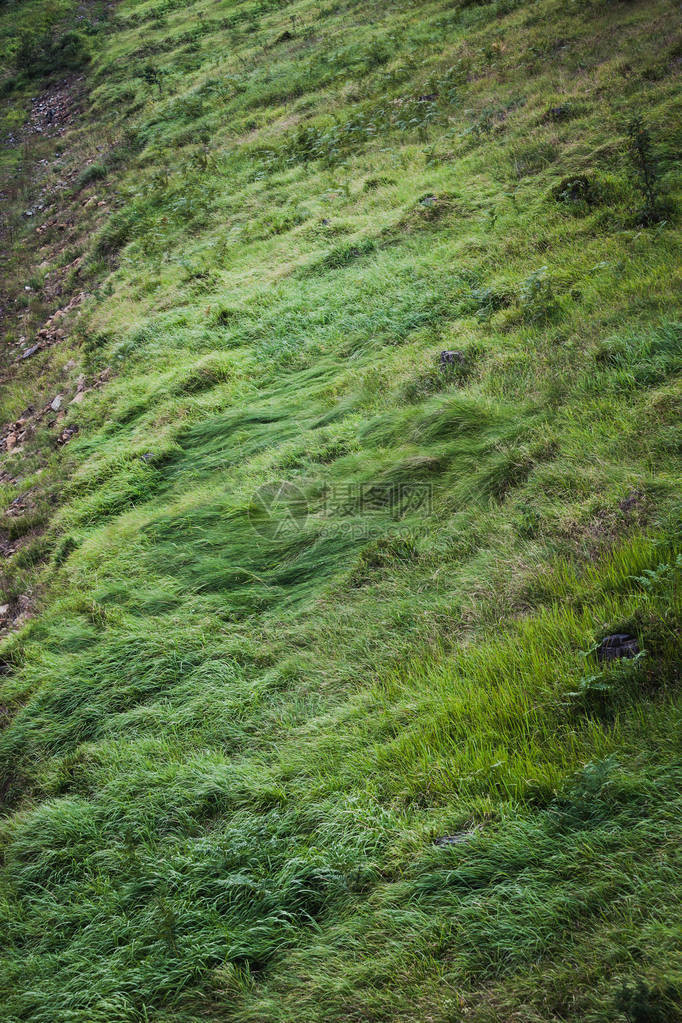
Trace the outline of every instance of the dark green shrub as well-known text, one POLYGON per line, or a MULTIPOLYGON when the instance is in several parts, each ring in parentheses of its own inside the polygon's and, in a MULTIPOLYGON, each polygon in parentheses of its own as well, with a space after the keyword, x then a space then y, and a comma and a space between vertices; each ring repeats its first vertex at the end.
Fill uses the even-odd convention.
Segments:
POLYGON ((22 34, 15 56, 15 65, 18 70, 31 79, 55 73, 80 70, 90 62, 91 58, 88 42, 81 33, 71 30, 55 37, 53 29, 41 34, 26 32, 22 34))
POLYGON ((10 96, 17 84, 17 76, 11 75, 0 82, 0 97, 10 96))
POLYGON ((396 183, 395 179, 384 176, 379 176, 375 177, 371 177, 366 180, 363 186, 363 190, 366 192, 370 192, 388 186, 395 185, 396 183))
POLYGON ((636 215, 641 226, 650 226, 663 220, 670 212, 669 206, 662 197, 659 165, 654 151, 650 134, 640 117, 634 117, 628 128, 628 150, 633 178, 636 186, 644 198, 644 203, 636 215))
POLYGON ((162 70, 153 64, 149 63, 144 66, 142 72, 142 76, 145 82, 151 87, 156 86, 160 96, 163 92, 163 74, 162 70))
POLYGON ((629 1023, 673 1023, 682 1019, 682 998, 680 990, 672 985, 667 985, 663 988, 652 987, 640 978, 633 984, 624 984, 616 997, 616 1008, 624 1014, 629 1023))
POLYGON ((72 552, 77 549, 79 545, 77 540, 72 535, 65 535, 59 539, 54 548, 53 561, 55 566, 59 567, 64 564, 72 552))
POLYGON ((469 300, 466 304, 467 310, 473 311, 479 320, 489 320, 493 313, 510 305, 513 297, 506 292, 500 291, 490 287, 483 287, 472 290, 469 300))
POLYGON ((595 201, 595 194, 593 186, 588 177, 584 175, 573 175, 565 178, 552 189, 552 195, 557 202, 568 204, 586 203, 589 207, 595 201))
POLYGON ((56 41, 46 55, 50 64, 49 71, 60 70, 79 70, 90 62, 91 56, 88 43, 85 37, 77 31, 68 31, 56 41))
POLYGON ((112 255, 125 246, 132 237, 136 218, 135 211, 130 208, 125 208, 112 216, 97 240, 94 251, 96 256, 102 257, 112 255))
POLYGON ((554 105, 548 108, 543 114, 540 119, 540 123, 545 124, 558 124, 567 122, 581 115, 583 111, 583 107, 571 102, 554 105))
POLYGON ((14 564, 16 568, 21 569, 29 568, 45 560, 49 553, 50 549, 50 542, 44 537, 38 537, 19 550, 16 554, 14 560, 14 564))
POLYGON ((556 316, 560 308, 555 292, 555 286, 547 267, 543 266, 534 272, 525 280, 521 283, 518 296, 518 301, 524 320, 529 323, 536 324, 548 322, 556 316))
POLYGON ((357 242, 345 244, 334 248, 320 261, 316 268, 329 269, 339 269, 349 265, 357 259, 372 252, 376 249, 376 243, 371 239, 364 239, 357 242))
POLYGON ((89 166, 84 168, 78 176, 76 184, 77 189, 81 189, 93 182, 104 179, 107 175, 107 169, 102 163, 94 163, 89 166))
POLYGON ((173 393, 180 394, 186 394, 197 393, 211 388, 229 380, 232 375, 232 365, 225 357, 217 353, 210 353, 189 370, 185 372, 173 387, 173 393))

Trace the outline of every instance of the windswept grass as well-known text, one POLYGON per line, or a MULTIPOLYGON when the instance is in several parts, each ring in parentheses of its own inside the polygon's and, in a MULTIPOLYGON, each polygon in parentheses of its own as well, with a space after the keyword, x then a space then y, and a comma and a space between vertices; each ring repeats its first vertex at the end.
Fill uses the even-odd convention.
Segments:
MULTIPOLYGON (((3 569, 3 591, 12 608, 29 590, 40 612, 3 640, 0 715, 2 1019, 54 1023, 371 1021, 639 1023, 682 1018, 680 935, 681 380, 678 15, 669 2, 373 3, 127 1, 86 18, 88 65, 80 114, 64 135, 2 146, 0 168, 8 198, 7 294, 29 334, 43 323, 52 273, 67 294, 88 292, 63 341, 9 372, 2 416, 8 421, 64 391, 66 418, 40 421, 19 452, 3 454, 5 506, 29 489, 36 499, 2 534, 25 542, 3 569), (634 166, 627 126, 645 118, 658 198, 654 214, 642 220, 642 165, 634 166), (636 658, 601 662, 598 643, 614 631, 637 639, 636 658), (39 210, 39 191, 51 184, 30 171, 60 180, 50 211, 39 210), (77 372, 96 385, 72 404, 77 372), (57 451, 54 432, 73 424, 79 431, 57 451)), ((37 84, 15 66, 4 82, 7 135, 22 126, 37 84)), ((27 2, 0 12, 0 46, 14 63, 36 7, 27 2)), ((65 3, 49 15, 53 36, 76 29, 80 12, 65 3)))

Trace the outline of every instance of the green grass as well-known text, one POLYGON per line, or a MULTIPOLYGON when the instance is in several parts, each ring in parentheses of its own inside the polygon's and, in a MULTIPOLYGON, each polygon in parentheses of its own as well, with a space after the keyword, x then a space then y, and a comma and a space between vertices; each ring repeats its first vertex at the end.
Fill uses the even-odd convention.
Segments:
MULTIPOLYGON (((79 431, 61 450, 46 419, 18 454, 3 455, 5 504, 34 486, 35 504, 2 533, 23 545, 3 568, 3 603, 30 593, 40 612, 2 642, 0 765, 2 816, 0 1020, 45 1023, 373 1021, 648 1023, 682 1018, 680 850, 681 375, 678 13, 670 2, 389 3, 123 2, 113 11, 54 8, 50 32, 84 34, 92 58, 79 85, 81 111, 64 134, 3 143, 0 170, 8 200, 3 300, 12 317, 6 340, 31 339, 46 317, 80 290, 89 296, 65 321, 69 339, 17 366, 6 349, 3 421, 111 368, 111 379, 66 412, 79 431), (626 143, 629 122, 642 115, 653 139, 664 220, 641 226, 642 197, 626 143), (634 661, 600 664, 595 645, 614 630, 636 635, 642 652, 634 661), (258 512, 283 481, 296 488, 297 502, 258 512), (46 190, 54 205, 27 218, 46 190)), ((45 28, 29 2, 0 11, 0 45, 9 65, 2 136, 19 131, 40 85, 17 66, 17 39, 45 28)))

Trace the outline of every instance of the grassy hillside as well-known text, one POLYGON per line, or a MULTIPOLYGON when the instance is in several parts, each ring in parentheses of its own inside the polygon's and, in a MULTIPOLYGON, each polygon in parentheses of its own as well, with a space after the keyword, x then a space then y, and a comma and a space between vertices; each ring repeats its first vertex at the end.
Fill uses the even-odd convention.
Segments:
POLYGON ((2 584, 0 966, 0 1020, 42 1023, 295 1023, 667 1022, 682 1018, 681 852, 682 380, 679 6, 667 0, 522 0, 359 3, 355 0, 124 0, 116 6, 28 1, 0 6, 3 278, 2 584), (636 638, 638 656, 602 661, 598 644, 612 632, 636 638))

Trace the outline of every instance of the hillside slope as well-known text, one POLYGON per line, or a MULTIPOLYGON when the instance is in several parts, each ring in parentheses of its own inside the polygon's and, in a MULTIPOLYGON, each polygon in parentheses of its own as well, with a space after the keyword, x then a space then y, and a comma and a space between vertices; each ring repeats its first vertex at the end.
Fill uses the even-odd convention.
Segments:
POLYGON ((124 0, 118 5, 26 2, 0 6, 3 272, 2 520, 1 871, 0 1020, 42 1023, 408 1021, 665 1021, 682 1019, 681 846, 682 321, 680 317, 680 15, 670 0, 497 0, 491 3, 234 0, 124 0), (620 634, 626 657, 606 658, 602 640, 620 634))

